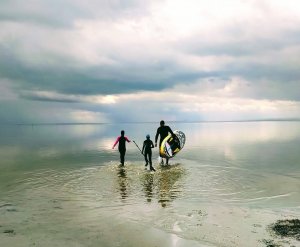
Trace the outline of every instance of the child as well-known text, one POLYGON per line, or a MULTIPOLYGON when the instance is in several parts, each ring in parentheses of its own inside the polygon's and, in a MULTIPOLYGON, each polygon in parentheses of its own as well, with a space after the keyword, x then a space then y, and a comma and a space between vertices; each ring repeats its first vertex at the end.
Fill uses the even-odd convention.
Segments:
POLYGON ((150 170, 152 171, 156 171, 155 170, 152 166, 152 150, 150 149, 154 148, 153 142, 150 140, 150 136, 149 133, 146 137, 146 139, 143 144, 142 153, 144 154, 146 163, 145 165, 147 168, 148 162, 148 160, 149 159, 150 166, 150 170), (148 158, 147 160, 147 155, 148 157, 148 158))
POLYGON ((125 135, 124 137, 125 132, 123 129, 121 132, 121 136, 118 137, 112 148, 114 149, 114 148, 119 141, 118 151, 119 149, 120 155, 120 162, 123 167, 124 165, 126 149, 126 140, 127 142, 131 142, 125 135))

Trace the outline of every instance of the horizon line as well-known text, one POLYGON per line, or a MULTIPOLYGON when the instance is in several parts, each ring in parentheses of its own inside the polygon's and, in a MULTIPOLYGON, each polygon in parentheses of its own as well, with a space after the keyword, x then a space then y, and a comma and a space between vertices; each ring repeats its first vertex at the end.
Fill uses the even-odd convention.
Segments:
MULTIPOLYGON (((19 126, 48 125, 91 125, 112 124, 142 124, 157 123, 160 121, 135 121, 127 122, 129 121, 126 121, 122 122, 68 122, 54 123, 48 122, 50 123, 0 123, 0 125, 15 125, 19 126)), ((197 120, 193 121, 183 120, 171 121, 165 120, 165 122, 170 123, 228 123, 233 122, 231 123, 238 122, 290 122, 296 122, 300 121, 300 118, 280 118, 276 119, 257 119, 237 120, 197 120)))

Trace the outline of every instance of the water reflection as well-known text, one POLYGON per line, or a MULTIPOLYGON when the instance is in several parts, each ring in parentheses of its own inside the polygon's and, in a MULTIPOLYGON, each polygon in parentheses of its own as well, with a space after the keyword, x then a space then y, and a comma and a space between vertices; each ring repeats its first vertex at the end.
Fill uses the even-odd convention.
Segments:
POLYGON ((146 172, 143 176, 142 183, 145 195, 146 201, 151 203, 153 195, 154 181, 154 175, 155 174, 146 172))
POLYGON ((159 204, 163 207, 169 206, 171 202, 175 199, 179 197, 183 189, 183 184, 182 178, 185 172, 184 168, 179 164, 168 166, 163 166, 158 169, 157 168, 157 172, 153 173, 146 172, 146 173, 142 175, 141 181, 143 188, 143 192, 147 202, 149 203, 152 202, 153 198, 156 197, 159 204))
POLYGON ((184 173, 184 171, 180 164, 174 164, 176 165, 168 166, 162 166, 159 174, 158 183, 158 202, 162 205, 160 206, 164 207, 168 206, 170 202, 177 198, 181 194, 183 187, 182 189, 182 184, 180 183, 179 182, 182 177, 184 173))
POLYGON ((119 189, 121 197, 121 199, 126 199, 128 197, 127 184, 128 183, 127 178, 126 169, 124 167, 120 166, 118 169, 118 174, 117 172, 118 177, 119 189))
POLYGON ((255 143, 272 142, 289 141, 297 139, 299 140, 300 134, 299 122, 230 122, 226 123, 206 123, 184 124, 178 124, 177 129, 181 129, 186 135, 189 138, 185 148, 192 146, 206 145, 207 146, 215 145, 216 143, 237 144, 241 143, 248 144, 255 143))
MULTIPOLYGON (((169 167, 159 167, 155 173, 150 173, 143 170, 141 157, 135 145, 129 143, 125 160, 129 162, 124 169, 116 166, 119 156, 117 151, 110 149, 116 134, 121 129, 126 129, 126 133, 138 143, 142 143, 145 133, 156 128, 156 124, 127 124, 62 126, 58 125, 48 126, 1 126, 0 131, 0 192, 4 191, 8 184, 18 183, 18 178, 23 177, 26 172, 37 173, 42 169, 57 171, 60 175, 64 170, 75 171, 83 168, 108 167, 107 173, 101 174, 105 182, 97 180, 93 181, 102 188, 106 188, 103 192, 105 199, 108 193, 111 199, 108 203, 113 203, 115 198, 124 200, 130 197, 131 203, 158 203, 163 207, 169 206, 174 199, 180 197, 185 185, 185 199, 202 201, 204 197, 209 198, 216 196, 215 191, 225 191, 221 197, 228 201, 245 200, 245 198, 256 198, 255 193, 263 190, 266 195, 278 195, 299 192, 295 188, 298 183, 288 177, 299 178, 299 168, 300 122, 251 122, 247 123, 175 123, 173 129, 181 129, 187 135, 187 142, 183 150, 173 159, 184 163, 180 165, 173 165, 169 167), (281 177, 282 181, 288 181, 283 192, 274 186, 273 177, 277 174, 288 178, 281 177), (185 170, 189 171, 186 177, 183 182, 185 170), (270 179, 261 179, 261 175, 270 179), (248 195, 240 192, 248 191, 248 195)), ((291 203, 299 202, 299 197, 293 196, 291 203)), ((156 148, 152 155, 158 155, 156 148)), ((62 179, 68 179, 67 173, 62 179)), ((94 187, 92 179, 89 184, 94 187)))

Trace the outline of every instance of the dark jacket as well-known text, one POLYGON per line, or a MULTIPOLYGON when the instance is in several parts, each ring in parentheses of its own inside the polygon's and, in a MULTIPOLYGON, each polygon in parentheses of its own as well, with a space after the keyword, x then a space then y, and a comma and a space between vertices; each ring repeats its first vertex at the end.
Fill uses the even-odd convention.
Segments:
POLYGON ((152 153, 152 150, 150 149, 154 148, 154 146, 152 140, 148 139, 146 139, 143 144, 142 152, 147 153, 152 153))
POLYGON ((167 137, 170 132, 173 136, 174 134, 170 127, 168 126, 160 126, 157 130, 157 132, 155 138, 155 143, 157 143, 158 135, 160 135, 160 143, 167 137))

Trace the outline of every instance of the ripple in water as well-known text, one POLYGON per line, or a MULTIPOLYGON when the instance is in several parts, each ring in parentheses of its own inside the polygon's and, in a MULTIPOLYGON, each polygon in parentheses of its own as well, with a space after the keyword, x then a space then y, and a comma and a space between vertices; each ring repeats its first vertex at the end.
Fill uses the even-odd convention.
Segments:
POLYGON ((294 201, 293 197, 297 192, 298 180, 290 177, 267 173, 258 173, 255 171, 228 166, 200 165, 194 162, 189 162, 192 172, 189 173, 189 182, 186 183, 185 196, 186 200, 205 203, 214 203, 254 205, 262 206, 269 203, 274 204, 284 202, 286 203, 287 198, 291 199, 291 201, 294 201), (280 186, 280 184, 287 184, 290 186, 280 186))

